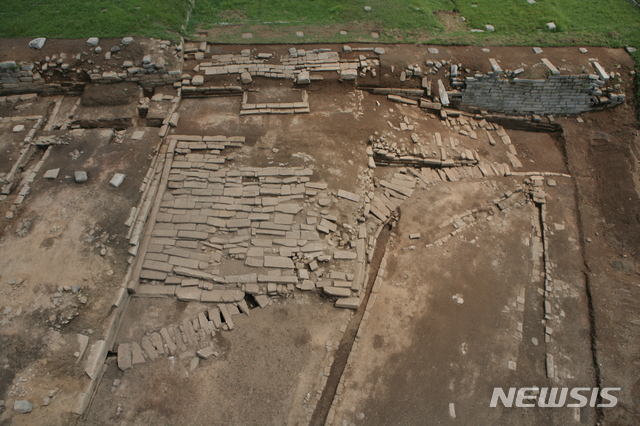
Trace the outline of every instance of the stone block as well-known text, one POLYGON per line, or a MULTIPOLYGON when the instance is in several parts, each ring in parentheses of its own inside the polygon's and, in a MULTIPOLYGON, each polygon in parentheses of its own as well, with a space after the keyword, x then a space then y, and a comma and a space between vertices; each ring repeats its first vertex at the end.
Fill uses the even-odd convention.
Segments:
POLYGON ((136 342, 132 342, 131 345, 131 361, 133 365, 143 363, 146 361, 143 354, 141 346, 136 342))
POLYGON ((125 175, 122 173, 116 173, 112 178, 110 181, 110 185, 116 188, 118 188, 123 182, 125 178, 125 175))
POLYGON ((75 182, 80 183, 86 182, 88 179, 88 177, 87 172, 83 171, 76 171, 74 174, 75 182))
POLYGON ((203 290, 199 288, 195 287, 185 287, 177 286, 175 292, 175 294, 178 300, 185 301, 200 301, 202 294, 203 290))
POLYGON ((323 287, 323 291, 327 294, 331 296, 342 297, 349 297, 351 296, 351 292, 350 288, 344 288, 328 286, 324 286, 326 287, 323 287))
POLYGON ((119 343, 117 351, 117 363, 120 370, 124 371, 132 367, 132 358, 131 345, 128 343, 119 343))
POLYGON ((249 84, 253 81, 250 73, 245 71, 241 75, 241 80, 242 84, 249 84))
POLYGON ((13 408, 14 412, 21 414, 27 414, 31 412, 33 407, 31 402, 27 400, 15 400, 14 403, 13 408))
POLYGON ((298 75, 296 79, 296 84, 301 85, 311 84, 310 83, 311 81, 310 76, 308 71, 303 71, 298 74, 298 75))
POLYGON ((358 203, 360 198, 359 199, 359 195, 340 189, 337 194, 338 197, 342 198, 358 203))
POLYGON ((347 297, 343 298, 339 298, 335 303, 335 307, 342 308, 357 310, 359 306, 360 305, 361 299, 356 297, 347 297))
POLYGON ((271 268, 295 269, 295 266, 293 260, 287 257, 275 256, 264 256, 264 267, 271 268))

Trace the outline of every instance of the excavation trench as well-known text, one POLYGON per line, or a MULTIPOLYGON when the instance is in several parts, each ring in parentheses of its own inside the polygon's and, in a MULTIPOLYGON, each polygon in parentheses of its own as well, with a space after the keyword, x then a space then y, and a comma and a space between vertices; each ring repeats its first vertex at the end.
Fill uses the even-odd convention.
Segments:
POLYGON ((381 262, 384 255, 391 230, 391 225, 384 225, 377 239, 372 260, 369 266, 369 273, 362 301, 348 325, 344 333, 334 357, 334 361, 331 367, 329 376, 325 387, 313 413, 310 423, 313 426, 324 426, 332 405, 341 378, 343 374, 358 331, 366 309, 373 285, 377 277, 381 262))

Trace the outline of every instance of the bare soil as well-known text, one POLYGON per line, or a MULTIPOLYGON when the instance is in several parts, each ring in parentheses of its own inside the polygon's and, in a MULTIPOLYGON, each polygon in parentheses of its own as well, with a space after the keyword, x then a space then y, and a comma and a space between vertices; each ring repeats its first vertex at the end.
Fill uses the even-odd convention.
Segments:
MULTIPOLYGON (((405 424, 444 423, 551 424, 583 423, 634 424, 640 415, 638 287, 639 209, 637 160, 640 137, 631 79, 632 61, 622 50, 589 47, 586 55, 574 48, 545 48, 542 57, 529 48, 440 46, 438 55, 427 54, 427 46, 387 45, 378 80, 363 83, 416 88, 419 80, 398 81, 402 66, 446 59, 471 70, 488 70, 488 58, 496 58, 505 70, 526 66, 526 77, 539 76, 539 58, 593 72, 587 58, 597 58, 605 68, 618 71, 627 102, 612 110, 582 115, 584 124, 572 117, 556 118, 564 128, 562 135, 508 130, 525 172, 567 173, 572 177, 554 177, 557 186, 545 185, 548 240, 553 278, 557 284, 551 340, 545 343, 543 300, 531 252, 533 225, 539 217, 538 208, 517 194, 507 210, 501 212, 491 201, 524 184, 524 176, 473 178, 423 185, 400 207, 401 216, 389 245, 383 283, 366 314, 332 407, 332 424, 405 424), (530 386, 620 386, 618 406, 604 410, 488 409, 492 387, 530 386), (455 230, 440 224, 473 208, 482 218, 441 245, 427 246, 455 230), (546 378, 545 353, 554 353, 558 379, 546 378), (525 291, 524 311, 517 308, 521 288, 525 291), (451 418, 449 404, 454 403, 456 419, 451 418)), ((8 405, 0 417, 1 424, 204 424, 308 424, 331 373, 330 362, 352 315, 315 294, 300 294, 235 317, 236 329, 215 336, 218 356, 202 362, 192 371, 178 358, 146 362, 122 373, 110 353, 107 370, 87 415, 80 420, 70 412, 87 380, 77 334, 88 336, 92 344, 101 337, 129 264, 126 218, 140 199, 140 186, 155 153, 159 130, 134 119, 120 140, 111 128, 50 131, 69 138, 69 144, 53 147, 24 202, 11 219, 4 216, 16 194, 0 202, 0 396, 8 405), (35 403, 31 415, 13 413, 12 401, 25 398, 35 403), (120 189, 107 184, 116 171, 127 175, 120 189), (79 185, 71 178, 76 170, 88 171, 89 181, 79 185), (58 179, 42 180, 43 172, 60 167, 58 179), (146 131, 141 141, 130 138, 138 130, 146 131)), ((473 140, 462 136, 422 110, 362 92, 328 72, 323 80, 307 86, 311 114, 240 116, 240 96, 181 100, 179 125, 170 134, 246 136, 245 147, 233 149, 228 159, 235 166, 306 166, 314 169, 313 180, 328 182, 330 190, 360 191, 359 173, 367 167, 366 140, 376 132, 401 146, 412 147, 410 133, 391 129, 407 117, 419 138, 430 141, 436 131, 494 163, 508 163, 506 145, 490 146, 484 134, 473 140)), ((145 332, 192 317, 204 306, 170 299, 132 299, 116 341, 138 340, 145 332)), ((28 40, 0 40, 0 60, 43 60, 45 55, 86 51, 85 40, 48 40, 42 52, 25 48, 28 40)), ((73 119, 101 120, 135 116, 136 95, 122 108, 101 90, 91 97, 109 106, 79 107, 73 119)), ((249 99, 285 102, 299 99, 302 93, 288 81, 255 78, 249 99)), ((24 135, 12 133, 13 123, 0 122, 0 173, 10 168, 19 153, 24 135)), ((1 104, 0 116, 47 115, 55 98, 41 98, 31 103, 1 104)), ((48 117, 56 126, 66 123, 78 97, 64 97, 57 117, 48 117)), ((353 209, 339 201, 330 206, 342 222, 352 218, 353 209)), ((107 63, 102 55, 88 54, 100 66, 119 68, 126 55, 107 63)), ((389 179, 398 169, 377 168, 374 177, 389 179)), ((284 53, 290 46, 257 46, 258 51, 284 53)), ((215 52, 237 52, 249 46, 214 46, 215 52)), ((234 77, 223 77, 212 84, 239 84, 234 77)), ((43 153, 39 151, 27 166, 33 166, 43 153)), ((156 89, 174 94, 174 88, 156 89)))

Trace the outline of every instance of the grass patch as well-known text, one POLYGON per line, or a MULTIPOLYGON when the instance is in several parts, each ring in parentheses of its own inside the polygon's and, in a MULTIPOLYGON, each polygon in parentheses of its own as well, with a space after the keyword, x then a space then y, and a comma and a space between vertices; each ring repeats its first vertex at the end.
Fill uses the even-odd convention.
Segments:
POLYGON ((441 27, 431 11, 435 10, 453 8, 453 3, 448 0, 358 0, 351 1, 334 0, 197 0, 191 22, 193 28, 197 25, 206 25, 214 23, 239 23, 260 25, 272 23, 288 23, 296 25, 317 25, 342 23, 346 24, 368 22, 373 22, 384 28, 405 30, 424 29, 428 31, 441 27), (364 6, 371 6, 371 11, 365 11, 364 6))
POLYGON ((513 1, 509 0, 456 0, 456 9, 465 17, 471 28, 484 29, 484 24, 491 24, 496 28, 496 32, 487 37, 501 45, 500 40, 504 39, 507 44, 533 44, 550 45, 573 44, 596 45, 617 47, 634 44, 640 44, 640 10, 624 0, 539 0, 534 4, 529 4, 524 0, 513 1), (554 22, 558 28, 552 33, 545 28, 547 22, 554 22))
POLYGON ((31 37, 70 38, 87 38, 93 36, 101 37, 146 36, 162 38, 179 32, 187 17, 187 0, 10 0, 0 0, 0 38, 31 37))

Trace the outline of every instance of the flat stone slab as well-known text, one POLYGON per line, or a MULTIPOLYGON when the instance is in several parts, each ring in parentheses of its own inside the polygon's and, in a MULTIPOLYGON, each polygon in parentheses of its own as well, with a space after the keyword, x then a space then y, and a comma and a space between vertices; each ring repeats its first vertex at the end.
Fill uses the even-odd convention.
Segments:
POLYGON ((357 203, 360 199, 359 195, 358 195, 354 193, 350 192, 340 189, 337 194, 338 197, 346 199, 357 203))
POLYGON ((541 59, 541 60, 544 65, 549 69, 553 76, 554 75, 558 75, 561 73, 560 72, 548 59, 544 58, 541 59))
POLYGON ((159 355, 153 344, 151 340, 148 336, 144 336, 141 340, 141 346, 145 353, 146 353, 150 360, 154 360, 158 358, 160 356, 159 355))
POLYGON ((290 215, 294 215, 301 211, 302 209, 303 208, 296 204, 278 204, 274 209, 276 212, 283 213, 290 215))
POLYGON ((335 307, 342 308, 351 309, 355 310, 359 307, 361 300, 360 298, 350 297, 344 297, 346 298, 341 298, 336 301, 335 306, 335 307))
POLYGON ((42 177, 45 179, 55 179, 58 177, 60 170, 60 168, 55 168, 57 169, 51 169, 45 172, 44 176, 42 177))
POLYGON ((224 283, 224 279, 221 277, 213 275, 209 273, 189 268, 185 267, 176 267, 173 271, 175 274, 188 277, 201 279, 207 281, 220 283, 224 283))
POLYGON ((296 276, 282 276, 264 275, 260 274, 258 277, 258 283, 266 283, 287 284, 297 284, 298 280, 296 276))
POLYGON ((303 280, 298 286, 299 289, 303 291, 308 291, 315 290, 316 287, 314 282, 310 280, 303 280))
POLYGON ((149 297, 153 298, 174 297, 177 286, 173 285, 162 285, 140 284, 135 294, 136 297, 149 297))
MULTIPOLYGON (((162 328, 159 333, 162 338, 162 339, 167 346, 169 350, 169 354, 174 355, 174 357, 177 353, 177 346, 176 344, 171 337, 167 329, 166 328, 162 328)), ((156 348, 158 347, 156 344, 156 348)))
POLYGON ((341 250, 339 251, 334 252, 334 259, 339 260, 353 260, 357 258, 357 254, 353 252, 341 250))
POLYGON ((132 342, 131 344, 132 364, 134 365, 138 364, 143 363, 146 361, 143 354, 141 346, 136 342, 132 342))
POLYGON ((203 302, 223 303, 239 302, 243 300, 245 295, 244 291, 237 289, 230 289, 226 290, 205 290, 201 291, 200 301, 203 302))
POLYGON ((323 291, 327 294, 331 296, 342 297, 349 297, 351 296, 351 292, 350 288, 343 288, 339 287, 327 286, 328 287, 323 287, 323 291))
POLYGON ((131 345, 128 343, 122 343, 118 345, 117 356, 117 363, 120 370, 124 371, 132 367, 132 358, 131 345))
POLYGON ((234 324, 226 305, 222 304, 218 304, 217 306, 224 321, 227 325, 228 329, 231 330, 234 328, 234 324))
POLYGON ((182 301, 200 301, 203 291, 202 289, 195 287, 185 287, 177 286, 175 290, 175 295, 178 299, 182 301))
POLYGON ((143 264, 143 268, 149 270, 161 272, 168 273, 172 271, 173 267, 172 265, 165 262, 163 262, 152 260, 146 260, 143 264))
POLYGON ((277 256, 264 256, 264 267, 271 268, 294 269, 295 267, 293 260, 287 257, 277 256))

